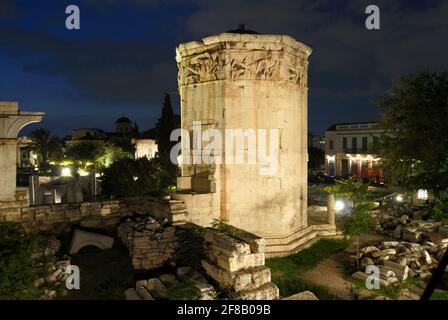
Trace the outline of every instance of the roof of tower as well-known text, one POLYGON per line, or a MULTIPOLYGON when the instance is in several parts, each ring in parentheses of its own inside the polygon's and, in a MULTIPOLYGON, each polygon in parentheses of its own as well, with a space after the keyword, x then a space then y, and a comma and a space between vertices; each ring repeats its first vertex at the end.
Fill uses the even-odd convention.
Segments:
POLYGON ((230 33, 247 34, 259 34, 261 33, 251 30, 249 30, 245 28, 245 24, 241 24, 239 25, 238 25, 237 29, 226 31, 226 33, 230 33))

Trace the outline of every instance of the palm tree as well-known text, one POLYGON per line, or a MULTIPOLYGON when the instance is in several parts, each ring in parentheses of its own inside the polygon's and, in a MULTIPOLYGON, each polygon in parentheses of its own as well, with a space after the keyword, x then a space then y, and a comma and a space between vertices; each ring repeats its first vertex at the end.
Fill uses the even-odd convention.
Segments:
POLYGON ((38 153, 43 165, 47 165, 48 159, 50 154, 58 151, 61 147, 60 143, 59 138, 51 134, 50 130, 43 128, 38 128, 33 130, 29 136, 32 141, 32 148, 38 153))

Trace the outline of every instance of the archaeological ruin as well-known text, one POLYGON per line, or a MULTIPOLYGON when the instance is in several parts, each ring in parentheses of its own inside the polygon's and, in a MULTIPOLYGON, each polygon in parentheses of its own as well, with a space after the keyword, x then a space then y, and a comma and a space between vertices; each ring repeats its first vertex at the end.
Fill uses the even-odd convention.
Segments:
POLYGON ((0 187, 0 208, 5 207, 18 207, 26 205, 26 196, 23 195, 24 192, 16 191, 17 136, 20 130, 28 124, 36 122, 40 122, 45 114, 41 112, 25 112, 20 110, 18 102, 0 102, 0 187))
MULTIPOLYGON (((201 146, 182 138, 182 175, 178 180, 179 191, 172 198, 184 201, 189 211, 189 221, 206 226, 216 219, 226 220, 232 225, 264 237, 267 245, 265 253, 269 256, 287 255, 319 237, 336 235, 335 224, 309 226, 307 220, 307 167, 308 59, 312 49, 289 36, 248 34, 242 33, 225 33, 205 38, 198 42, 185 43, 178 46, 176 55, 179 71, 178 80, 181 103, 181 127, 188 132, 193 132, 197 123, 201 124, 202 130, 215 129, 222 132, 225 147, 212 151, 221 155, 223 159, 232 158, 237 150, 227 145, 234 146, 234 137, 223 133, 229 129, 278 131, 278 144, 268 143, 269 148, 260 143, 264 137, 257 135, 257 155, 277 152, 278 169, 272 172, 266 172, 266 163, 258 161, 241 164, 224 161, 211 163, 184 161, 201 155, 204 151, 201 146)), ((243 148, 246 160, 251 155, 248 137, 243 148)))

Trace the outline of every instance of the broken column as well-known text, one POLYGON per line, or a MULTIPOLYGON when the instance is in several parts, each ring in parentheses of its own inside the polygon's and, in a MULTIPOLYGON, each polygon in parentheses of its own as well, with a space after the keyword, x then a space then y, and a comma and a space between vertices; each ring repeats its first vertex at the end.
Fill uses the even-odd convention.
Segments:
POLYGON ((0 187, 0 207, 15 207, 20 205, 16 198, 16 183, 17 149, 17 135, 22 128, 31 123, 40 122, 45 114, 40 112, 20 112, 18 102, 0 102, 0 187))
POLYGON ((335 221, 334 202, 334 194, 328 194, 327 201, 327 223, 331 225, 335 225, 335 221))

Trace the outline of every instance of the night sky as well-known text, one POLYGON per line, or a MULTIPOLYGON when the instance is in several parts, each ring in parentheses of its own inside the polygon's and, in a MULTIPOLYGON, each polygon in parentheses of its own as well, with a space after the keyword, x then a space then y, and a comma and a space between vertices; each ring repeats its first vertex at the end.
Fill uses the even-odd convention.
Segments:
MULTIPOLYGON (((240 24, 264 34, 288 34, 313 48, 313 53, 310 58, 309 130, 321 134, 331 123, 377 120, 379 111, 373 102, 390 90, 394 77, 420 71, 446 71, 448 56, 448 0, 359 1, 312 0, 232 1, 177 0, 169 1, 145 0, 0 0, 0 100, 19 101, 22 110, 47 112, 45 119, 41 125, 49 127, 54 133, 62 136, 81 126, 113 130, 114 121, 123 114, 138 122, 140 130, 150 128, 159 116, 164 92, 169 92, 178 113, 177 70, 175 59, 175 48, 177 44, 234 29, 240 24), (79 5, 81 12, 81 30, 70 31, 65 28, 65 7, 71 4, 79 5), (379 5, 381 12, 381 30, 368 31, 365 27, 365 8, 370 4, 379 5)), ((35 124, 22 132, 34 129, 35 124)))

